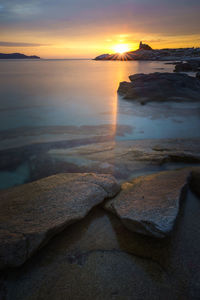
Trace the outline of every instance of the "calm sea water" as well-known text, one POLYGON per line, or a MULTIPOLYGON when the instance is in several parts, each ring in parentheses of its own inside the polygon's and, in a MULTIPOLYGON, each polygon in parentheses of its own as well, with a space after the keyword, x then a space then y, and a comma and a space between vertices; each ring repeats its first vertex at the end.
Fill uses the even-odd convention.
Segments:
MULTIPOLYGON (((172 105, 163 105, 153 104, 142 107, 132 102, 119 99, 116 92, 120 81, 127 80, 130 74, 139 73, 159 72, 172 71, 174 65, 167 65, 162 62, 134 62, 78 60, 47 60, 35 61, 31 60, 27 61, 16 60, 8 61, 4 60, 0 62, 0 118, 1 122, 0 129, 5 130, 26 127, 77 125, 123 124, 127 124, 135 127, 145 132, 138 134, 136 129, 132 138, 153 138, 196 135, 197 133, 189 131, 194 128, 190 118, 185 118, 186 110, 197 107, 195 103, 192 107, 186 104, 177 105, 173 105, 173 110, 169 111, 172 105), (185 123, 180 125, 181 121, 185 123), (173 130, 169 129, 173 126, 173 130)), ((189 116, 193 119, 196 114, 189 116)))
MULTIPOLYGON (((117 89, 120 81, 128 80, 129 75, 137 73, 164 72, 172 72, 174 66, 159 62, 136 62, 76 60, 0 60, 0 151, 34 143, 38 143, 68 139, 70 126, 88 126, 83 136, 86 136, 99 127, 110 124, 116 127, 125 126, 130 129, 119 135, 116 130, 116 139, 178 138, 199 137, 200 131, 196 129, 200 127, 200 109, 198 104, 158 104, 153 103, 143 106, 133 102, 121 99, 117 94, 117 89)), ((0 187, 5 187, 21 183, 27 178, 28 170, 25 162, 12 171, 4 170, 0 172, 0 181, 6 181, 0 187)), ((81 138, 82 132, 77 131, 75 135, 81 138)), ((72 132, 69 138, 75 138, 72 132)))

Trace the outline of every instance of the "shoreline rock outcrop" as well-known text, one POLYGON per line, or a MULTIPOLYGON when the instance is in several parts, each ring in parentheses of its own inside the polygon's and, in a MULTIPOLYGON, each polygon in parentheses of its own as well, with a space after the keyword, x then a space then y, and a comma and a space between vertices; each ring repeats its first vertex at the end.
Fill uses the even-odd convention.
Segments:
POLYGON ((200 80, 200 72, 197 72, 196 74, 196 78, 200 80))
POLYGON ((151 73, 149 74, 137 74, 129 76, 131 82, 121 82, 118 89, 118 93, 123 96, 124 99, 128 99, 137 100, 142 104, 153 101, 161 102, 168 101, 175 101, 179 102, 192 101, 199 101, 200 89, 200 81, 196 78, 186 75, 188 74, 174 73, 151 73))
POLYGON ((190 177, 190 186, 193 192, 197 194, 198 197, 200 197, 200 167, 199 169, 193 170, 190 177))
POLYGON ((114 197, 119 192, 120 187, 112 176, 108 175, 89 173, 67 173, 52 176, 27 184, 14 188, 6 190, 0 193, 0 269, 7 267, 14 267, 22 265, 36 250, 46 244, 54 235, 67 227, 67 226, 84 218, 93 207, 101 203, 106 198, 114 197))
POLYGON ((122 54, 117 53, 111 54, 105 54, 97 56, 94 60, 120 60, 122 61, 137 60, 162 61, 184 61, 192 59, 200 58, 200 48, 175 48, 157 49, 153 49, 147 44, 143 44, 141 41, 137 50, 133 51, 126 52, 122 54))
POLYGON ((191 170, 187 168, 186 169, 174 171, 166 171, 146 176, 142 176, 135 179, 122 185, 122 191, 113 199, 107 202, 104 207, 119 217, 124 225, 131 231, 158 238, 163 238, 169 235, 173 228, 179 212, 180 201, 184 198, 186 189, 187 181, 191 170))
POLYGON ((175 72, 196 72, 200 71, 200 60, 194 60, 192 59, 186 62, 177 62, 175 65, 174 73, 175 72))

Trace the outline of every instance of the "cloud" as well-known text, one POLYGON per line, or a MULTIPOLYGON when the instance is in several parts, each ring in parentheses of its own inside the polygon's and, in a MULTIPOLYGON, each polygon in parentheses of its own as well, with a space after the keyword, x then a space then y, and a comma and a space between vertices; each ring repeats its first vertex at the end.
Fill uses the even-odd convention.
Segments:
POLYGON ((100 0, 27 0, 0 0, 0 27, 1 37, 0 46, 5 47, 27 47, 25 51, 31 51, 31 47, 39 47, 33 52, 46 53, 63 51, 65 44, 70 48, 79 48, 82 56, 82 49, 100 49, 106 47, 108 48, 111 43, 118 43, 120 39, 125 43, 135 44, 142 40, 156 47, 161 47, 172 40, 175 45, 180 36, 185 36, 182 41, 188 41, 191 45, 199 43, 196 38, 191 39, 186 37, 192 35, 200 36, 200 20, 199 16, 200 4, 200 0, 100 0), (49 42, 52 47, 45 47, 49 42), (17 40, 24 43, 13 42, 17 40))
POLYGON ((45 46, 49 46, 49 44, 45 44, 31 43, 15 42, 8 42, 0 41, 0 46, 3 47, 36 47, 45 46))

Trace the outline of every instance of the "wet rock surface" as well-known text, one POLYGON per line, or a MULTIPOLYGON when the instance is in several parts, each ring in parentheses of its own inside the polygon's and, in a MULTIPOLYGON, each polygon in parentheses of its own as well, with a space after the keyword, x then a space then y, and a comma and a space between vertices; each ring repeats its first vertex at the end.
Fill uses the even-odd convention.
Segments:
POLYGON ((129 230, 143 234, 159 238, 165 237, 171 233, 178 215, 180 206, 180 200, 184 199, 187 181, 190 171, 189 169, 177 171, 168 171, 140 177, 133 180, 122 185, 122 190, 119 195, 105 204, 105 209, 109 210, 118 216, 122 222, 129 230))
MULTIPOLYGON (((112 174, 119 179, 127 180, 132 176, 138 176, 145 173, 147 167, 149 172, 156 171, 160 171, 175 164, 192 164, 200 162, 199 150, 200 148, 199 138, 187 139, 183 138, 165 139, 152 139, 144 140, 146 134, 140 133, 141 140, 126 140, 138 134, 138 129, 133 126, 122 125, 102 126, 84 126, 80 127, 72 126, 64 126, 60 128, 50 127, 46 128, 42 127, 37 128, 27 129, 21 128, 0 133, 0 154, 1 158, 0 163, 0 175, 1 179, 0 186, 1 189, 16 185, 34 181, 52 175, 62 173, 80 173, 84 172, 107 173, 112 174), (47 135, 49 129, 52 135, 47 135), (51 140, 55 137, 55 141, 51 140)), ((174 104, 161 104, 153 103, 142 106, 138 103, 134 102, 130 104, 136 108, 136 117, 141 115, 145 118, 147 116, 159 124, 158 113, 160 118, 164 117, 167 121, 162 129, 157 126, 156 130, 160 131, 165 136, 167 131, 173 134, 173 129, 168 124, 167 118, 172 119, 173 125, 178 126, 180 133, 190 131, 194 136, 198 135, 198 131, 194 128, 198 128, 200 116, 199 104, 195 103, 193 109, 188 111, 188 104, 180 104, 185 107, 182 113, 189 124, 194 124, 189 131, 186 124, 180 117, 180 108, 174 108, 174 104), (156 106, 164 106, 161 111, 152 112, 151 105, 156 106), (173 110, 169 109, 169 105, 173 105, 173 110), (194 115, 194 120, 189 117, 194 115)), ((131 112, 127 111, 127 117, 133 117, 131 112)), ((153 135, 154 131, 152 126, 152 129, 147 128, 153 135)))
POLYGON ((199 153, 200 145, 200 138, 188 139, 164 139, 158 140, 154 139, 144 140, 120 141, 115 141, 108 139, 104 139, 100 138, 99 140, 90 139, 89 142, 83 139, 81 143, 76 140, 68 143, 66 141, 50 143, 34 144, 18 148, 2 150, 0 154, 2 158, 0 162, 0 170, 12 171, 19 167, 24 163, 26 164, 30 174, 26 182, 30 182, 36 180, 59 173, 81 173, 86 172, 105 173, 114 175, 118 180, 128 180, 129 178, 139 176, 148 172, 150 173, 166 169, 173 168, 190 164, 196 164, 200 163, 200 157, 199 153))
POLYGON ((153 101, 163 102, 174 101, 182 102, 187 101, 199 101, 200 87, 200 83, 198 79, 187 75, 188 74, 172 73, 153 73, 149 74, 137 74, 129 76, 131 82, 121 82, 118 89, 118 93, 124 97, 122 98, 136 100, 143 104, 153 101))
MULTIPOLYGON (((200 266, 199 255, 200 244, 199 235, 199 223, 200 201, 190 193, 189 198, 181 203, 180 212, 170 237, 160 239, 133 232, 127 229, 119 218, 109 212, 99 208, 95 208, 82 220, 71 225, 61 233, 55 236, 29 259, 23 266, 17 268, 4 270, 0 274, 0 298, 8 300, 18 299, 37 300, 56 299, 60 300, 69 299, 150 299, 192 299, 200 294, 199 283, 200 266)), ((89 138, 89 142, 84 140, 77 140, 67 143, 63 141, 26 146, 13 149, 12 153, 7 150, 4 151, 8 161, 19 156, 23 160, 26 154, 31 167, 31 180, 61 172, 96 172, 113 174, 122 182, 138 176, 187 165, 197 165, 200 161, 199 153, 200 145, 200 139, 176 139, 121 141, 108 138, 104 139, 100 136, 96 144, 96 138, 89 138)), ((72 138, 74 138, 74 131, 79 129, 72 129, 72 138)), ((110 131, 109 127, 105 129, 105 134, 110 131)), ((86 134, 88 134, 88 129, 83 128, 86 134)), ((115 132, 115 127, 110 129, 115 132)), ((63 128, 64 133, 67 128, 63 128)))
MULTIPOLYGON (((56 164, 58 164, 64 161, 66 165, 68 164, 68 168, 73 165, 73 169, 77 169, 86 172, 94 170, 99 173, 107 173, 112 174, 119 180, 123 182, 128 180, 131 178, 139 176, 145 173, 146 174, 178 167, 190 165, 195 165, 200 163, 200 157, 199 153, 200 145, 200 139, 165 139, 161 140, 146 140, 124 141, 114 141, 88 145, 67 149, 53 149, 48 152, 49 157, 49 161, 54 161, 54 166, 52 166, 52 171, 56 164)), ((39 161, 38 163, 38 171, 39 169, 39 161)), ((50 162, 48 165, 51 166, 50 162)))
POLYGON ((108 197, 112 197, 118 192, 120 188, 113 177, 109 175, 85 174, 67 174, 61 174, 53 176, 34 182, 11 189, 0 192, 0 268, 18 266, 24 263, 37 249, 42 247, 52 236, 61 231, 67 226, 85 217, 92 207, 97 205, 108 197))

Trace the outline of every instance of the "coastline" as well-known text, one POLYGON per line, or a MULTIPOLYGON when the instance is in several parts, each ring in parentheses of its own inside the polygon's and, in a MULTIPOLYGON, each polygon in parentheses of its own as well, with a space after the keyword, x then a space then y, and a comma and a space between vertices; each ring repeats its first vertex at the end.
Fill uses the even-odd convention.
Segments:
MULTIPOLYGON (((134 105, 132 100, 128 101, 118 96, 114 84, 109 91, 114 90, 116 100, 109 103, 108 89, 105 90, 105 97, 102 96, 102 88, 111 77, 106 87, 114 80, 115 66, 105 79, 105 67, 102 68, 102 74, 91 83, 91 69, 87 72, 90 76, 83 83, 82 72, 75 66, 76 72, 66 74, 66 66, 61 62, 63 78, 54 75, 55 67, 49 74, 53 77, 53 81, 46 80, 38 91, 39 105, 42 98, 40 92, 51 86, 57 87, 57 95, 62 91, 68 91, 72 83, 64 90, 68 77, 73 73, 74 82, 72 93, 60 101, 58 96, 53 111, 69 98, 76 99, 77 86, 88 82, 89 96, 81 90, 80 100, 74 108, 90 107, 95 98, 95 107, 103 101, 102 109, 98 110, 98 116, 101 121, 106 116, 111 116, 115 123, 109 124, 99 124, 92 108, 91 113, 96 125, 76 126, 62 124, 60 116, 49 114, 50 106, 41 113, 42 107, 38 106, 39 116, 22 126, 18 122, 18 128, 8 128, 0 133, 2 144, 0 154, 2 159, 0 169, 11 174, 19 167, 26 164, 30 171, 27 177, 15 187, 0 191, 2 210, 1 246, 2 268, 0 279, 0 296, 8 300, 45 299, 46 295, 51 300, 68 295, 72 299, 95 299, 98 291, 98 297, 106 299, 140 297, 142 291, 143 299, 148 299, 150 290, 152 297, 181 298, 186 294, 190 297, 199 293, 199 255, 193 255, 193 251, 198 251, 200 245, 199 234, 199 200, 191 182, 191 178, 198 181, 198 176, 192 174, 199 171, 200 162, 199 151, 200 137, 191 138, 197 125, 188 129, 185 138, 180 138, 179 129, 183 129, 187 121, 191 124, 190 117, 198 116, 199 108, 192 105, 190 100, 185 104, 179 103, 172 105, 161 103, 134 105), (140 205, 136 216, 129 206, 126 212, 119 207, 117 197, 121 197, 120 203, 134 197, 145 203, 144 207, 140 205), (169 133, 169 138, 150 138, 150 134, 155 137, 156 132, 155 128, 160 129, 160 136, 169 133), (52 122, 39 126, 39 120, 45 117, 52 122), (146 119, 149 123, 142 129, 141 125, 146 119), (132 189, 138 183, 136 196, 132 189), (139 134, 142 139, 134 139, 134 134, 139 134), (109 197, 114 197, 110 209, 109 197), (53 124, 56 116, 60 123, 53 124), (92 88, 96 92, 89 98, 92 88), (176 127, 177 137, 172 139, 176 127), (142 189, 138 185, 148 183, 142 189), (114 175, 118 185, 112 180, 114 175), (35 119, 38 125, 33 127, 35 119), (84 102, 85 98, 89 99, 88 103, 84 102), (173 124, 170 130, 169 121, 173 124), (79 179, 86 176, 87 180, 79 179)), ((26 96, 25 106, 14 106, 11 117, 22 109, 32 117, 34 110, 29 109, 26 96)), ((33 78, 39 72, 33 63, 36 72, 25 73, 25 78, 30 80, 30 87, 34 86, 33 78)), ((70 105, 60 107, 65 121, 70 105)), ((6 116, 10 114, 9 107, 0 112, 6 116)), ((88 122, 89 118, 87 114, 83 122, 88 122)), ((36 79, 36 87, 42 77, 36 79)), ((99 75, 99 65, 95 70, 99 75)), ((45 101, 51 93, 44 96, 45 101)), ((34 88, 34 100, 37 95, 34 88)), ((127 75, 133 74, 128 71, 127 75)))

